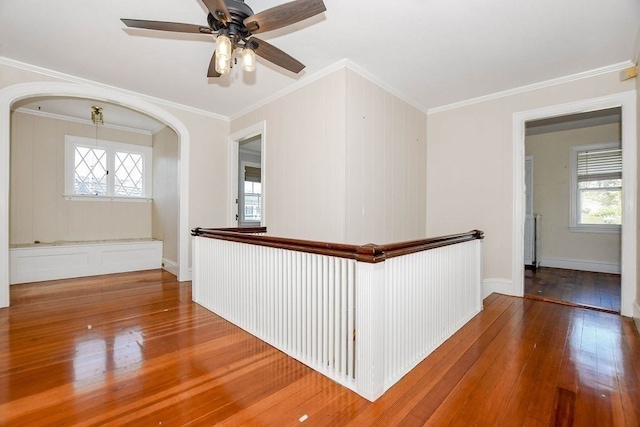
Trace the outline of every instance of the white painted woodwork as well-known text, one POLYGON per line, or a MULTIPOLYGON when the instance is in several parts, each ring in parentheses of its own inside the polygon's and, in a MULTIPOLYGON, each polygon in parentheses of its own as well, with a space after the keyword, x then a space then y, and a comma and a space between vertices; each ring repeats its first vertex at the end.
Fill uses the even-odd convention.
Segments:
POLYGON ((193 297, 194 301, 332 379, 350 388, 354 388, 354 343, 353 339, 354 323, 355 261, 351 260, 213 239, 196 237, 193 279, 193 297))
POLYGON ((482 310, 481 288, 482 268, 481 240, 474 241, 453 245, 393 258, 385 262, 384 294, 385 308, 384 320, 385 330, 385 391, 389 388, 473 317, 482 310))
POLYGON ((376 264, 196 236, 193 283, 193 300, 328 377, 352 389, 369 400, 374 401, 481 310, 482 242, 477 240, 393 258, 376 264))
POLYGON ((153 147, 153 199, 151 211, 152 231, 152 238, 163 241, 163 257, 165 266, 177 264, 178 254, 178 241, 179 193, 178 171, 179 161, 179 144, 177 135, 170 127, 166 127, 152 135, 153 147))
POLYGON ((584 271, 605 273, 614 274, 621 274, 621 265, 618 263, 612 263, 595 261, 557 258, 541 257, 538 261, 540 267, 546 267, 566 269, 584 271))
POLYGON ((124 241, 68 242, 58 242, 54 244, 23 245, 10 248, 10 283, 14 284, 71 278, 160 268, 162 261, 162 241, 152 240, 145 241, 139 240, 124 241))

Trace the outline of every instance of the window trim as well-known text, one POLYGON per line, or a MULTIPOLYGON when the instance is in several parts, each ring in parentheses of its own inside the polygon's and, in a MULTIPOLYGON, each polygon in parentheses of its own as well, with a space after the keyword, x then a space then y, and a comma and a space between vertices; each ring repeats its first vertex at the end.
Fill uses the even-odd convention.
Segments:
POLYGON ((621 141, 608 142, 570 146, 570 228, 571 232, 608 233, 621 233, 621 225, 617 224, 580 224, 578 221, 579 209, 578 205, 579 201, 578 194, 579 194, 578 185, 578 164, 578 153, 587 150, 595 150, 615 148, 621 148, 621 141))
POLYGON ((136 202, 152 202, 152 147, 97 139, 81 137, 70 135, 65 135, 65 155, 64 168, 65 190, 63 197, 67 200, 76 201, 113 201, 136 202), (104 149, 107 153, 107 170, 111 172, 107 176, 107 195, 74 194, 75 161, 75 150, 77 146, 104 149), (115 155, 116 151, 143 155, 143 196, 119 196, 115 195, 115 173, 111 173, 115 168, 115 155))

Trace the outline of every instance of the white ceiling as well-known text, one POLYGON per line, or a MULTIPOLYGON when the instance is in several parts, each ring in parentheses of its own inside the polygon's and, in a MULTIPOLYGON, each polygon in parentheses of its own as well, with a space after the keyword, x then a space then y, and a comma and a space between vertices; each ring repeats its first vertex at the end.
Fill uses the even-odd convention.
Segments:
MULTIPOLYGON (((119 18, 158 20, 206 25, 206 9, 199 0, 116 0, 97 2, 82 0, 48 1, 26 0, 0 0, 0 56, 44 68, 186 105, 228 117, 236 115, 346 58, 369 75, 423 110, 615 64, 635 60, 640 22, 640 1, 636 0, 438 0, 406 0, 402 2, 375 0, 324 0, 327 8, 325 13, 284 29, 262 34, 262 38, 305 63, 307 67, 299 76, 278 68, 259 58, 256 73, 245 73, 237 66, 230 75, 217 79, 207 79, 206 72, 214 47, 213 35, 182 34, 126 28, 119 18)), ((255 13, 280 4, 284 0, 246 0, 255 13)))

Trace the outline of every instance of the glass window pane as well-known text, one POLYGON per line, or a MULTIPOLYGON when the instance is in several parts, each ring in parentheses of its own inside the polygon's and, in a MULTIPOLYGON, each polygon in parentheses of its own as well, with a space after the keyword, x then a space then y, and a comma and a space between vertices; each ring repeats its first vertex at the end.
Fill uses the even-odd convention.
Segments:
POLYGON ((74 187, 74 194, 87 195, 106 195, 107 183, 106 151, 98 148, 76 147, 75 154, 74 187))
POLYGON ((245 212, 245 221, 261 221, 261 196, 254 194, 245 194, 244 200, 245 212))
POLYGON ((143 167, 143 156, 139 154, 123 152, 116 152, 115 157, 115 162, 114 191, 116 196, 133 197, 144 197, 143 167))
POLYGON ((621 224, 622 205, 621 200, 621 190, 619 189, 583 189, 579 191, 580 203, 580 224, 621 224))
POLYGON ((582 181, 577 184, 580 189, 585 189, 608 188, 621 188, 622 183, 621 179, 614 179, 610 180, 600 180, 586 181, 582 181))

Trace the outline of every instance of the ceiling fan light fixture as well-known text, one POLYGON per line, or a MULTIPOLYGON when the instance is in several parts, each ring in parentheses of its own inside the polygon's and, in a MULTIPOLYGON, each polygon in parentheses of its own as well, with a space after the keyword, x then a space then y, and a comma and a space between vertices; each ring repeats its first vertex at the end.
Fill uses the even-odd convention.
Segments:
POLYGON ((208 64, 207 77, 219 77, 230 72, 231 68, 237 63, 236 48, 242 48, 243 70, 251 72, 256 68, 256 52, 261 58, 296 74, 300 73, 306 67, 302 63, 278 48, 252 35, 267 32, 290 26, 327 11, 323 0, 293 0, 256 13, 242 0, 202 0, 207 10, 207 26, 172 22, 122 18, 121 20, 127 27, 163 31, 203 34, 218 34, 216 38, 216 48, 208 64))
POLYGON ((215 68, 215 69, 218 73, 222 75, 230 73, 231 63, 230 59, 222 57, 216 55, 215 68))
POLYGON ((244 71, 250 72, 254 72, 256 68, 256 56, 254 50, 249 47, 245 47, 242 51, 242 67, 244 71))
POLYGON ((216 39, 216 49, 215 53, 216 57, 215 66, 216 71, 221 74, 228 74, 230 71, 231 61, 232 47, 230 38, 224 34, 219 34, 216 39))
POLYGON ((225 57, 230 60, 232 51, 232 46, 230 38, 225 34, 219 34, 216 39, 216 55, 221 57, 225 57))

